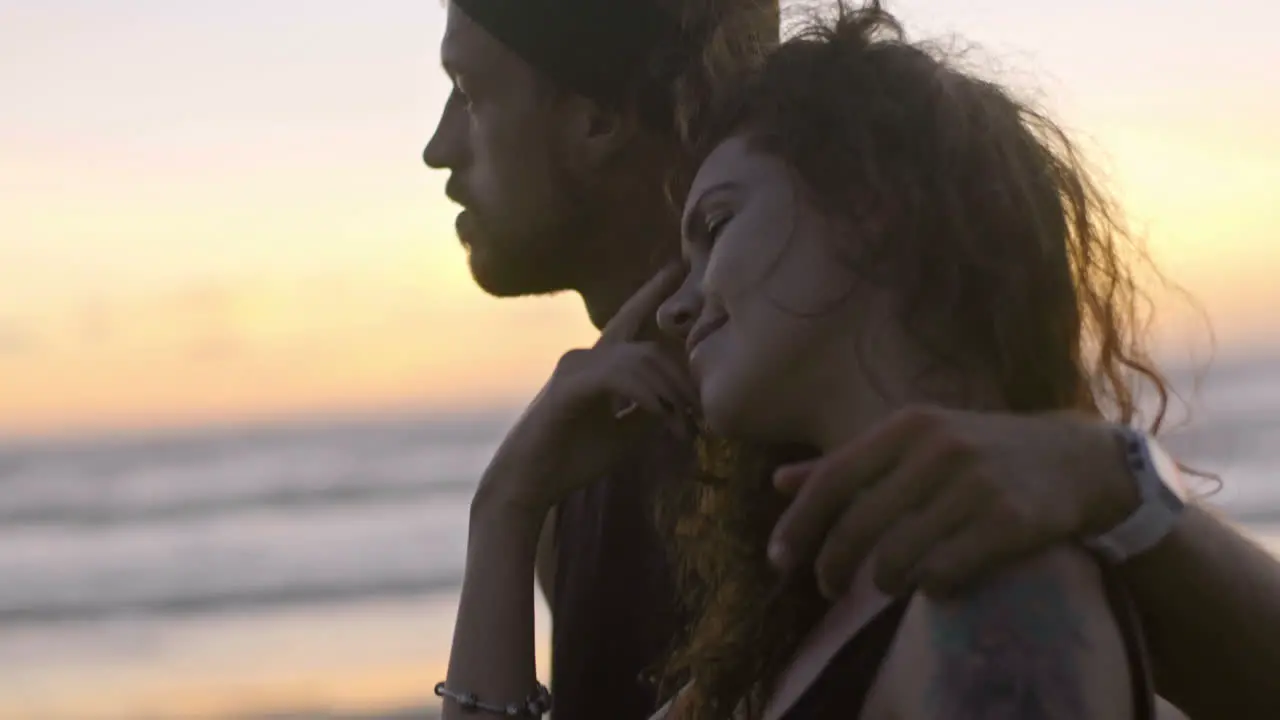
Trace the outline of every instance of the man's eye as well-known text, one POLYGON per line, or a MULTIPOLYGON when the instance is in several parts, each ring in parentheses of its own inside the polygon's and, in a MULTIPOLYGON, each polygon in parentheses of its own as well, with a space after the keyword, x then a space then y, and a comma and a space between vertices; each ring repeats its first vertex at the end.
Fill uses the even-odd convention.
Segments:
POLYGON ((469 107, 473 101, 472 96, 468 93, 466 85, 461 78, 456 78, 453 85, 452 94, 454 98, 469 107))

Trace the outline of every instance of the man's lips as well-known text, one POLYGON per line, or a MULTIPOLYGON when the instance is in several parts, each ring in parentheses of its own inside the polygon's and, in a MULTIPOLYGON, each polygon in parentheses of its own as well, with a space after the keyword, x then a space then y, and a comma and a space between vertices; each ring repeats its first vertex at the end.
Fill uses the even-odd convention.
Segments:
POLYGON ((465 209, 469 204, 467 194, 462 191, 462 186, 456 182, 453 176, 446 182, 445 195, 449 200, 465 209))
POLYGON ((690 333, 686 340, 686 350, 687 354, 691 355, 699 344, 710 335, 724 325, 728 319, 727 315, 723 314, 708 322, 702 322, 696 325, 690 333))
POLYGON ((459 239, 465 244, 470 236, 473 220, 466 210, 459 212, 455 219, 455 231, 459 239))

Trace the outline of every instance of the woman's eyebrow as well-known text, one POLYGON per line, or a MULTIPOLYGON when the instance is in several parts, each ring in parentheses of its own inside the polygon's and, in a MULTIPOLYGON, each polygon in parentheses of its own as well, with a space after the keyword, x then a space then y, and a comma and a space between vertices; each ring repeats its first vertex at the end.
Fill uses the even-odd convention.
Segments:
POLYGON ((682 229, 682 237, 690 237, 696 230, 696 221, 703 217, 704 213, 703 205, 708 197, 723 191, 727 191, 738 187, 738 182, 730 180, 725 180, 710 186, 699 193, 689 212, 684 217, 682 229))

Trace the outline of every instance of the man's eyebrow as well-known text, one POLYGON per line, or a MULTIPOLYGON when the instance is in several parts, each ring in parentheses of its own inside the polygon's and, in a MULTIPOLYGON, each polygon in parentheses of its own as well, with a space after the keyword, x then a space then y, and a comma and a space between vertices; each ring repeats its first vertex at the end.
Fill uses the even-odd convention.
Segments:
POLYGON ((489 78, 491 74, 488 69, 489 64, 482 61, 478 62, 473 58, 463 58, 456 54, 442 52, 441 59, 441 66, 446 75, 451 79, 456 81, 460 77, 466 77, 468 82, 473 84, 478 80, 489 78))
POLYGON ((707 198, 720 192, 730 190, 738 187, 738 182, 730 180, 725 180, 710 186, 699 193, 689 212, 685 214, 682 225, 682 236, 688 238, 695 232, 695 221, 701 218, 704 214, 703 204, 707 198))
POLYGON ((452 41, 447 33, 440 46, 440 64, 445 73, 451 77, 455 77, 459 74, 471 75, 473 69, 460 53, 460 48, 455 46, 456 40, 452 41))

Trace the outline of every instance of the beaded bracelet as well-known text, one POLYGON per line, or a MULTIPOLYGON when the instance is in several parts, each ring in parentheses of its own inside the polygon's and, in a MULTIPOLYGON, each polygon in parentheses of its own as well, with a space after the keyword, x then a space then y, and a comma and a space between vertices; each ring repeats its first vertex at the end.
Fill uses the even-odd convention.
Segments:
POLYGON ((474 693, 457 693, 448 689, 443 681, 435 686, 434 692, 437 697, 450 699, 457 703, 464 712, 482 711, 504 715, 510 717, 523 717, 540 718, 551 710, 552 698, 548 689, 539 682, 535 690, 524 702, 515 702, 504 705, 494 705, 481 702, 474 693))

